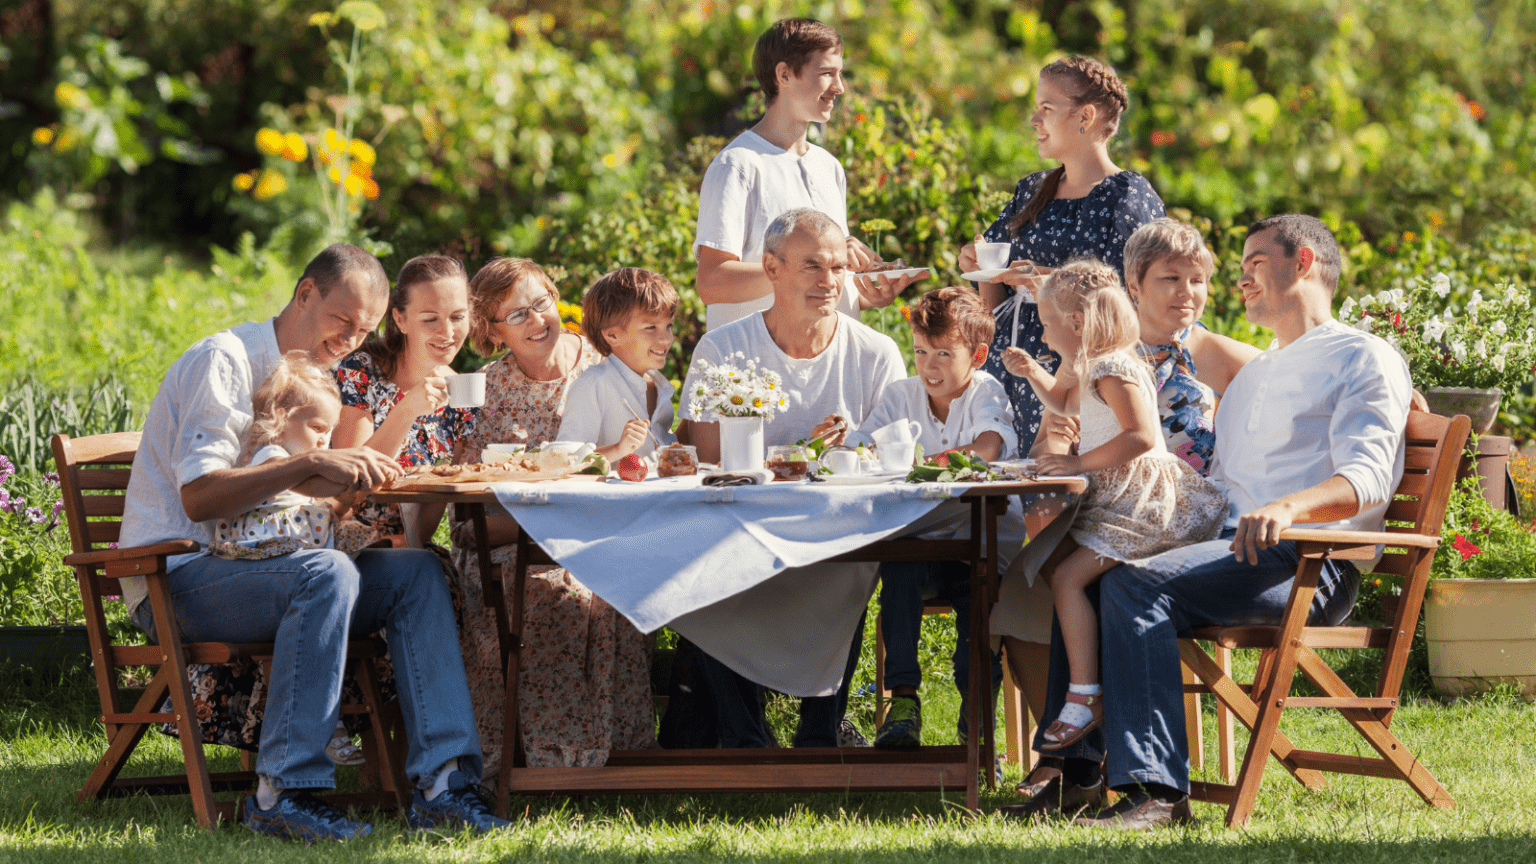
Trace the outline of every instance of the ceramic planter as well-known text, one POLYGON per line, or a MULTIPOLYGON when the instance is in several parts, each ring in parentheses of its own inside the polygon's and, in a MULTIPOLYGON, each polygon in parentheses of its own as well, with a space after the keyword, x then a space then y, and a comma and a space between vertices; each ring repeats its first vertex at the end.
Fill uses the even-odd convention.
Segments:
POLYGON ((1445 696, 1470 695, 1507 682, 1517 685, 1526 698, 1536 698, 1536 578, 1500 580, 1466 579, 1438 579, 1431 581, 1425 600, 1425 624, 1431 677, 1438 692, 1445 696))
POLYGON ((1444 416, 1466 415, 1470 418, 1473 432, 1485 435, 1493 426, 1501 401, 1503 392, 1500 388, 1442 387, 1428 387, 1423 393, 1432 412, 1444 416))
POLYGON ((758 469, 763 467, 765 455, 764 436, 764 419, 759 416, 747 417, 721 417, 720 422, 720 468, 725 471, 737 471, 758 469))

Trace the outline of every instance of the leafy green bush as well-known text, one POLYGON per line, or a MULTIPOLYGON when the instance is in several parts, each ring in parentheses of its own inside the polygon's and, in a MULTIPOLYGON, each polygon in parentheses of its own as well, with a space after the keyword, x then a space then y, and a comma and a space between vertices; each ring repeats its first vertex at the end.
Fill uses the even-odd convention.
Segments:
POLYGON ((74 624, 83 623, 81 602, 71 569, 63 565, 62 559, 70 550, 68 534, 63 524, 56 478, 33 472, 15 474, 9 459, 0 454, 0 626, 74 624))
POLYGON ((25 380, 12 384, 0 397, 0 453, 9 454, 20 467, 40 472, 45 471, 51 458, 51 436, 60 433, 75 437, 136 429, 138 425, 126 386, 109 377, 82 389, 62 392, 44 387, 35 380, 25 380))
POLYGON ((1488 503, 1480 487, 1478 478, 1474 476, 1461 481, 1453 492, 1442 530, 1442 543, 1436 553, 1431 578, 1511 579, 1536 577, 1536 536, 1528 522, 1488 503))

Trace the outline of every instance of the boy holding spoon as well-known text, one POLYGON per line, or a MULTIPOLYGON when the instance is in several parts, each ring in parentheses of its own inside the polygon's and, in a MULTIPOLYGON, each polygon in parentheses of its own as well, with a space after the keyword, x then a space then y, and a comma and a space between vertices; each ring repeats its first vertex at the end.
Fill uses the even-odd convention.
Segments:
POLYGON ((633 453, 645 458, 664 445, 674 443, 672 399, 675 387, 660 373, 674 340, 673 323, 679 295, 662 275, 638 268, 621 268, 598 279, 583 297, 583 331, 603 358, 571 384, 557 440, 587 442, 596 445, 598 453, 613 462, 633 453))

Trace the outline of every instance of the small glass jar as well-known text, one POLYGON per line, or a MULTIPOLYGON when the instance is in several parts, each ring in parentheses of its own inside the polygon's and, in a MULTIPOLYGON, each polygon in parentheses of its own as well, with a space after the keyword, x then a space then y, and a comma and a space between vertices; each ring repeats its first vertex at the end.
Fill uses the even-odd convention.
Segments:
POLYGON ((775 475, 775 479, 784 481, 803 480, 809 475, 811 466, 811 454, 804 445, 772 445, 768 450, 766 465, 775 475))
POLYGON ((696 474, 699 465, 696 447, 692 445, 673 444, 656 451, 657 467, 657 474, 661 477, 687 476, 696 474))

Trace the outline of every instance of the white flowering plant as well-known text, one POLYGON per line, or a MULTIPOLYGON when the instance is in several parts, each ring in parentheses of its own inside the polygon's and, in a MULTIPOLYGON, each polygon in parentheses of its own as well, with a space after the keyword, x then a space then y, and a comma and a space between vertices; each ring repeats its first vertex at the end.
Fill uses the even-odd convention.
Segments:
POLYGON ((1440 271, 1427 279, 1421 275, 1409 289, 1395 288, 1362 297, 1358 302, 1347 298, 1340 310, 1340 320, 1356 328, 1379 336, 1395 346, 1406 358, 1416 387, 1452 386, 1512 389, 1530 380, 1536 355, 1536 341, 1529 290, 1516 284, 1494 286, 1485 297, 1482 289, 1471 290, 1464 303, 1454 302, 1453 292, 1459 296, 1452 275, 1440 271))
POLYGON ((768 422, 789 408, 789 401, 780 376, 771 370, 759 368, 756 358, 748 359, 743 352, 736 352, 717 364, 701 359, 695 359, 690 370, 691 389, 687 395, 690 411, 695 417, 717 419, 723 417, 762 417, 768 422))

